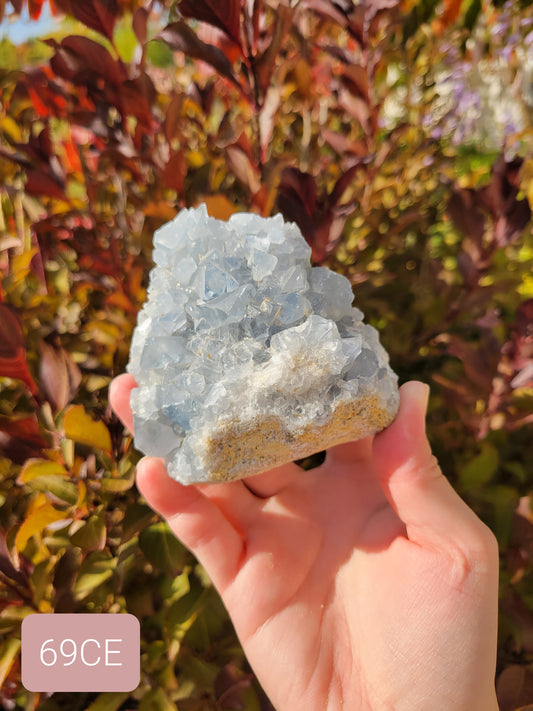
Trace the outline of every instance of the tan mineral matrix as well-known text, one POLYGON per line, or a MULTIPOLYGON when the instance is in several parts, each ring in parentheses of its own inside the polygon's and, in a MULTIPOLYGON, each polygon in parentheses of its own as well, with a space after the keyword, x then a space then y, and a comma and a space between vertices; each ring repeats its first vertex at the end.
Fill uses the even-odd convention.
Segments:
POLYGON ((176 218, 156 232, 154 239, 154 262, 146 303, 140 313, 133 338, 128 368, 139 385, 132 393, 136 448, 147 454, 164 458, 170 475, 185 484, 209 481, 225 481, 250 476, 340 443, 365 437, 383 429, 394 419, 399 401, 397 382, 375 328, 363 323, 363 314, 352 305, 353 293, 348 279, 326 268, 310 266, 310 249, 295 224, 285 223, 280 215, 268 219, 246 213, 235 214, 226 222, 209 217, 204 206, 180 212, 176 218))

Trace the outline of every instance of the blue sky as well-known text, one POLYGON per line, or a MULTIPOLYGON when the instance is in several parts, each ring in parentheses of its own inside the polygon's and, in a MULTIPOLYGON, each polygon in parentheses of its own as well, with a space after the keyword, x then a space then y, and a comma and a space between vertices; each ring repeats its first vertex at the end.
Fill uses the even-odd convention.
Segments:
POLYGON ((57 21, 51 15, 48 5, 46 3, 38 21, 29 20, 29 16, 26 7, 20 17, 11 22, 6 16, 0 25, 0 38, 6 36, 15 44, 19 44, 24 42, 31 37, 40 36, 45 35, 53 29, 54 25, 57 21))

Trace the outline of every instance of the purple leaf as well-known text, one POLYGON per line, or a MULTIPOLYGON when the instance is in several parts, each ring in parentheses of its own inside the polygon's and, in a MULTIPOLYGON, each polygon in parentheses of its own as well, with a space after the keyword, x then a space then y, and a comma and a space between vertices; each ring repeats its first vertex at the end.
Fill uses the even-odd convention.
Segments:
POLYGON ((117 0, 83 0, 83 2, 73 2, 71 6, 74 17, 90 28, 112 40, 115 22, 117 17, 118 9, 117 0))
POLYGON ((220 0, 181 0, 178 7, 180 12, 183 17, 196 19, 212 25, 220 29, 240 47, 241 46, 240 35, 240 12, 241 6, 239 0, 227 0, 221 3, 220 0))
POLYGON ((234 75, 231 63, 222 51, 213 45, 207 44, 200 40, 190 27, 183 20, 167 25, 158 36, 157 38, 165 42, 171 49, 182 52, 187 56, 192 58, 201 60, 209 64, 218 71, 220 75, 224 76, 239 88, 241 87, 234 75))

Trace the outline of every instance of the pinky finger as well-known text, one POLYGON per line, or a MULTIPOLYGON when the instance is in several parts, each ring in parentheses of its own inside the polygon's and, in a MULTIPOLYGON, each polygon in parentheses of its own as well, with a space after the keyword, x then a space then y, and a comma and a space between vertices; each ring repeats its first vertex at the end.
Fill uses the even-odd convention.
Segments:
POLYGON ((170 478, 161 459, 146 457, 140 461, 137 470, 137 486, 149 505, 165 519, 176 536, 196 557, 203 566, 220 593, 232 582, 238 571, 244 549, 243 539, 215 503, 206 496, 195 486, 185 486, 170 478))

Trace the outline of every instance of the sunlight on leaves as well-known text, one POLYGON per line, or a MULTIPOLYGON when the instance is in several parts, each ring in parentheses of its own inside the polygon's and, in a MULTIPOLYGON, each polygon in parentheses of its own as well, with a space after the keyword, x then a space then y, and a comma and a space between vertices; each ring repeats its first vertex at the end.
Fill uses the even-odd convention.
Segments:
POLYGON ((81 444, 103 450, 110 453, 111 451, 111 440, 109 432, 105 424, 101 421, 94 420, 86 411, 82 405, 73 405, 65 412, 63 423, 65 437, 81 444))

